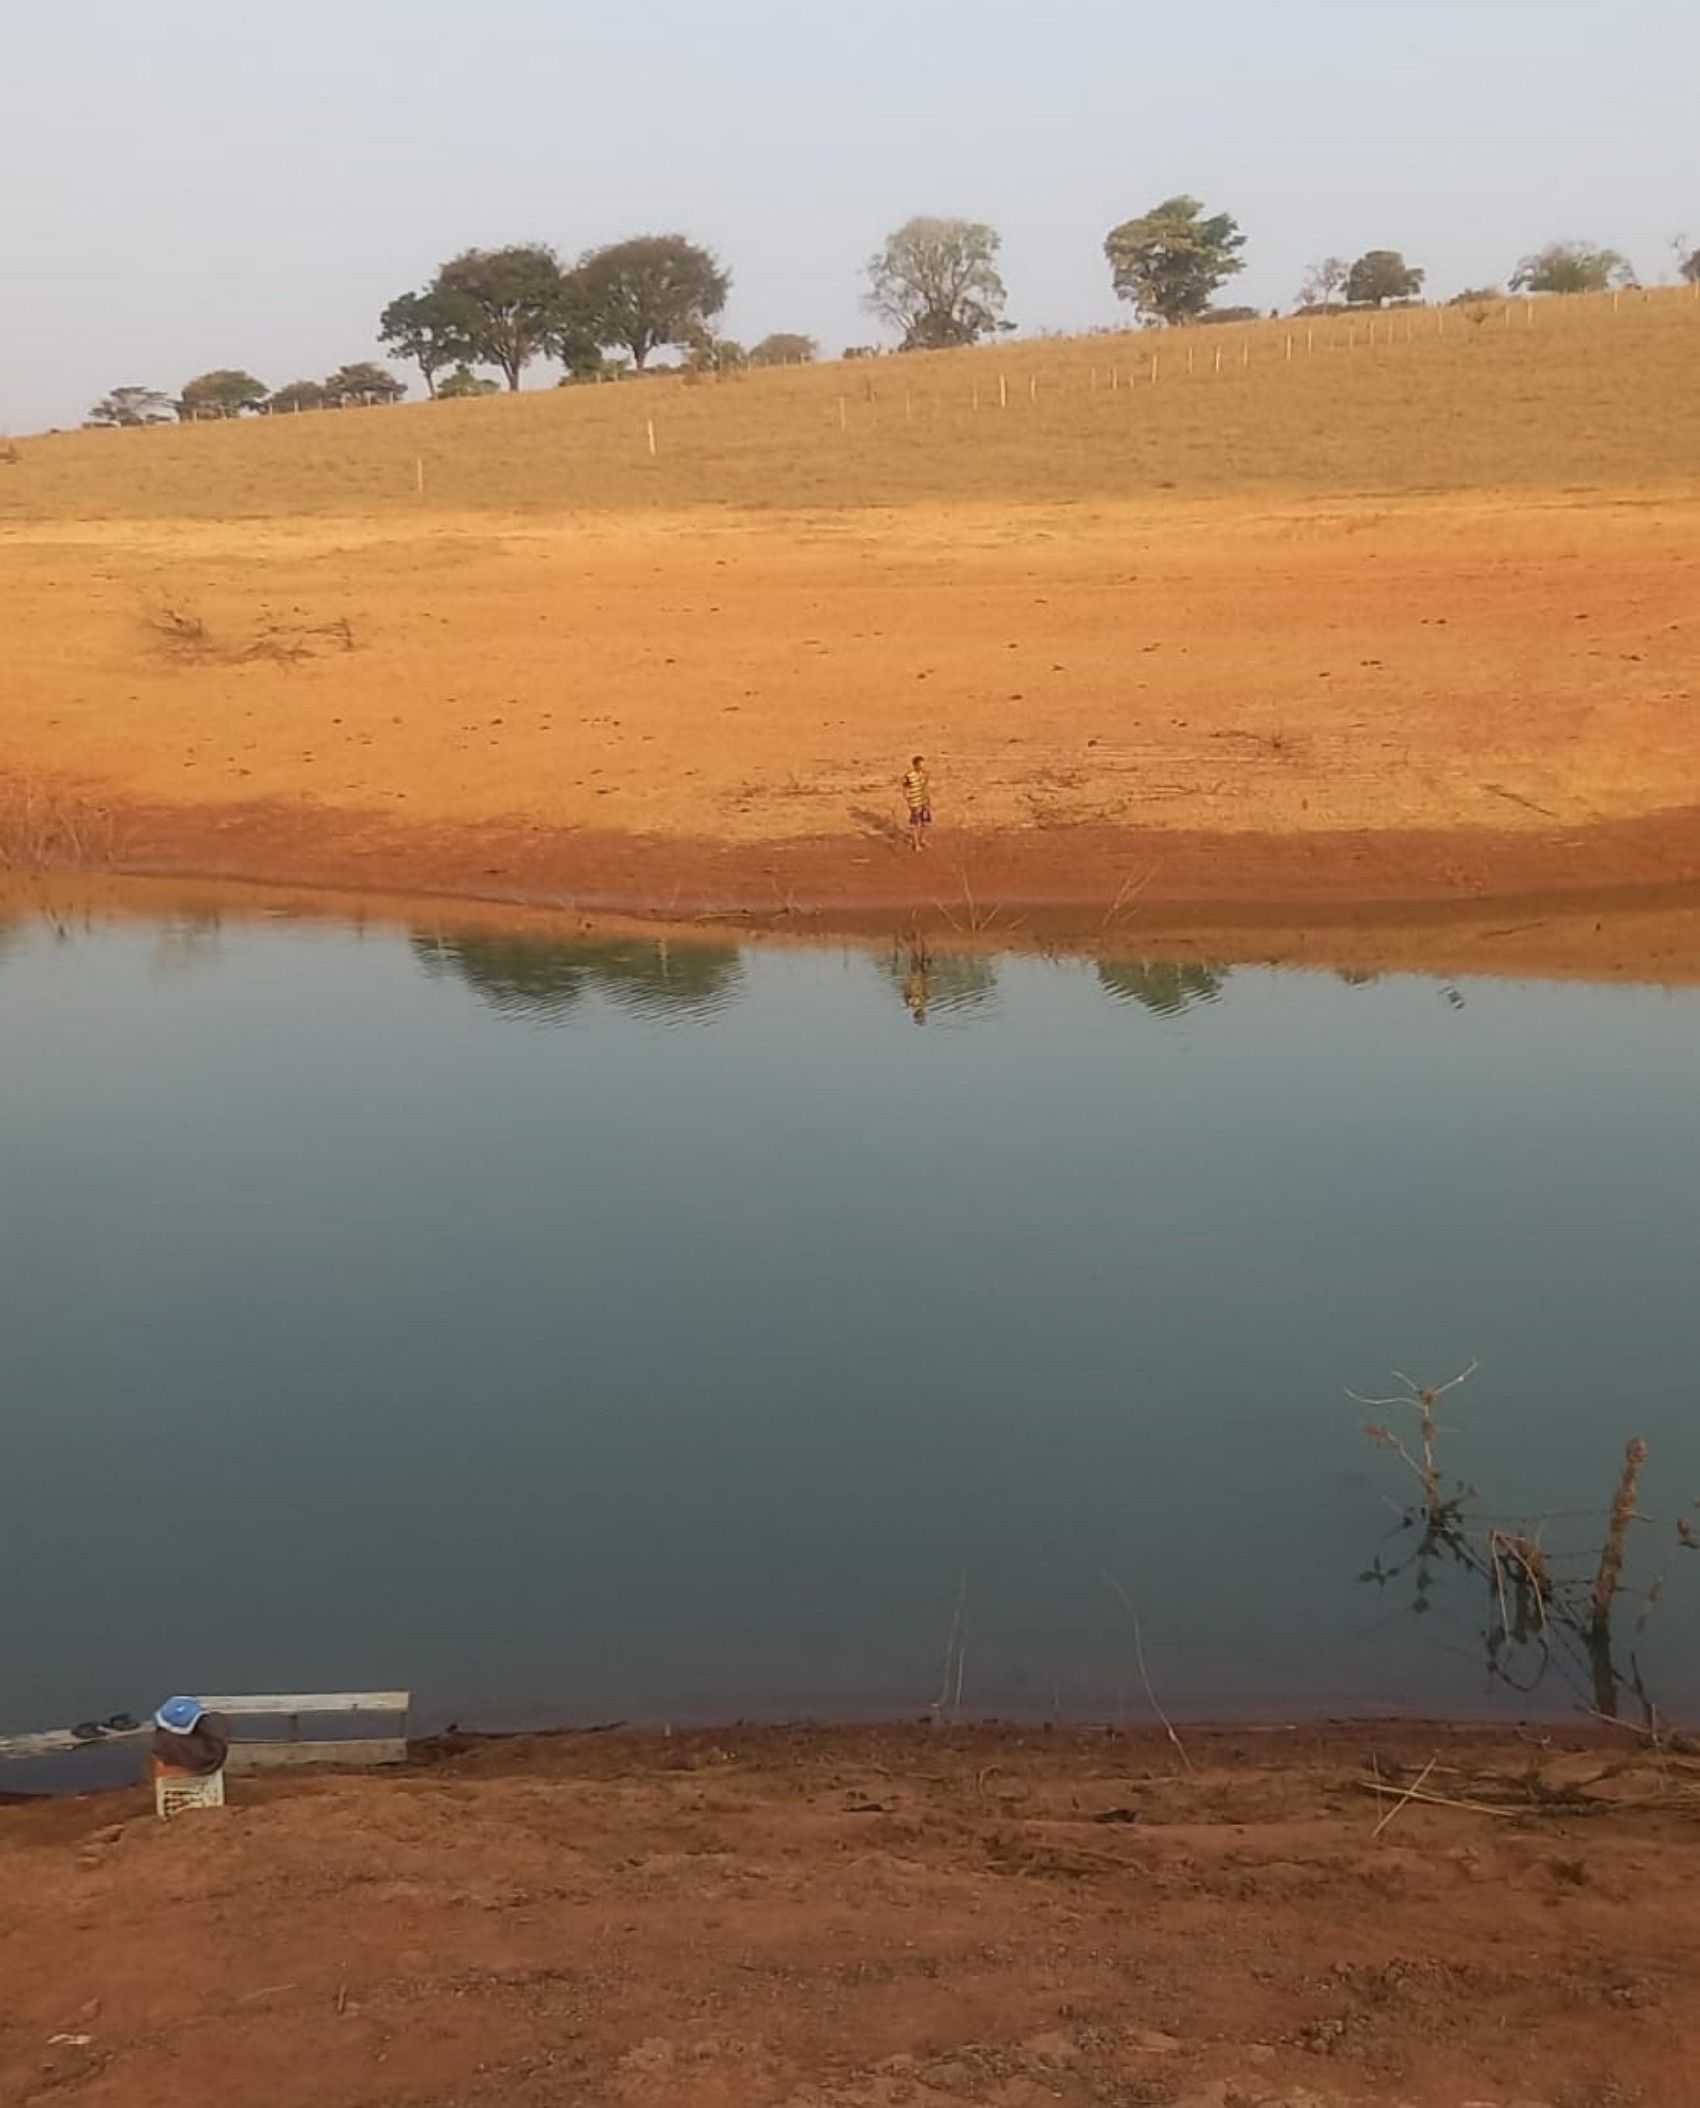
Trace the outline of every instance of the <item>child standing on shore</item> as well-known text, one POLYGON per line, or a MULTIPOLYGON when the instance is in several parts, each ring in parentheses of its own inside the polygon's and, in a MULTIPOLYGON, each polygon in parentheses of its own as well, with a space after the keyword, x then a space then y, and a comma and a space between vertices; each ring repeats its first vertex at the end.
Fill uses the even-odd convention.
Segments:
POLYGON ((912 850, 919 851, 925 847, 925 835, 932 822, 930 786, 923 755, 915 755, 903 779, 903 789, 908 809, 908 821, 912 850))

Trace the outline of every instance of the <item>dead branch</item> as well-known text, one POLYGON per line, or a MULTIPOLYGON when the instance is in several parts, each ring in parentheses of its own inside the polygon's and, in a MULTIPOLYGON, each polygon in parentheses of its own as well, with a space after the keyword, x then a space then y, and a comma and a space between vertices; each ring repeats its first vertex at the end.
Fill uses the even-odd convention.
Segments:
MULTIPOLYGON (((1436 1768, 1437 1759, 1431 1758, 1413 1782, 1381 1816, 1372 1835, 1378 1838, 1412 1799, 1418 1797, 1424 1784, 1436 1768)), ((1377 1792, 1381 1788, 1377 1779, 1377 1792)))
POLYGON ((1137 1609, 1120 1582, 1106 1571, 1103 1577, 1122 1602, 1130 1617, 1133 1629, 1137 1664, 1147 1699, 1187 1771, 1192 1771, 1194 1767, 1178 1734, 1157 1698, 1148 1673, 1143 1647, 1141 1624, 1137 1609))

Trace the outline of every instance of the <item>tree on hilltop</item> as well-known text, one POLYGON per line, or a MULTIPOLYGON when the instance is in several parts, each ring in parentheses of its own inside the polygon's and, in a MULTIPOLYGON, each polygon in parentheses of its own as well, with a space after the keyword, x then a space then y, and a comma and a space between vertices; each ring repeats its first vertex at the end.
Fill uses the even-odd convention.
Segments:
POLYGON ((1335 305, 1343 298, 1352 267, 1345 258, 1330 256, 1308 267, 1295 304, 1302 310, 1325 308, 1335 305))
POLYGON ((1509 280, 1512 291, 1535 293, 1568 294, 1595 292, 1633 281, 1634 273, 1627 259, 1618 251, 1574 241, 1556 241, 1523 258, 1509 280))
POLYGON ((386 369, 374 362, 364 361, 345 365, 329 376, 324 384, 324 397, 328 408, 367 407, 394 403, 406 397, 406 385, 386 369))
POLYGON ((760 367, 812 363, 819 353, 816 341, 811 337, 799 333, 779 332, 765 337, 749 350, 749 364, 760 367))
POLYGON ((1002 317, 1007 291, 995 265, 1002 238, 988 225, 955 218, 917 216, 891 234, 866 267, 869 288, 864 305, 900 332, 904 350, 946 348, 973 344, 983 336, 1010 327, 1002 317))
POLYGON ((495 380, 474 373, 469 364, 463 362, 456 365, 453 371, 438 384, 434 392, 436 399, 443 400, 474 398, 500 392, 500 384, 495 380))
POLYGON ((510 391, 518 391, 525 367, 553 349, 563 327, 569 305, 565 274, 553 250, 543 245, 518 245, 496 250, 469 249, 442 266, 428 291, 436 299, 453 301, 466 323, 466 356, 470 362, 499 368, 510 391))
POLYGON ((1679 256, 1678 269, 1679 277, 1686 283, 1692 285, 1700 285, 1700 247, 1695 247, 1689 254, 1681 255, 1679 245, 1679 256))
POLYGON ((324 408, 326 403, 326 389, 323 383, 307 379, 292 382, 273 392, 265 406, 268 415, 289 414, 324 408))
POLYGON ((114 389, 91 409, 85 422, 92 427, 118 428, 148 426, 169 422, 173 414, 171 400, 163 392, 138 385, 127 385, 114 389))
POLYGON ((1227 212, 1206 217, 1200 201, 1182 194, 1111 230, 1104 243, 1116 295, 1132 304, 1144 322, 1173 325, 1191 320, 1206 311, 1219 287, 1243 269, 1245 237, 1227 212))
POLYGON ((437 374, 444 369, 471 362, 475 356, 474 331, 477 310, 462 296, 429 289, 400 295, 383 310, 378 327, 378 340, 396 357, 418 366, 429 397, 437 395, 437 374))
POLYGON ((745 346, 737 340, 705 333, 690 346, 689 370, 698 373, 722 374, 743 371, 749 364, 749 354, 745 346))
POLYGON ((1362 255, 1351 266, 1346 285, 1346 299, 1350 305, 1382 307, 1386 302, 1413 299, 1420 293, 1425 277, 1424 270, 1407 266, 1401 252, 1377 248, 1362 255))
POLYGON ((184 385, 175 411, 182 421, 229 418, 262 410, 267 400, 267 391, 263 383, 241 369, 216 369, 195 378, 184 385))
POLYGON ((628 352, 640 373, 653 351, 665 347, 691 348, 714 335, 713 326, 723 311, 730 291, 731 277, 711 253, 676 233, 634 237, 587 253, 569 277, 576 323, 599 347, 617 347, 628 352))

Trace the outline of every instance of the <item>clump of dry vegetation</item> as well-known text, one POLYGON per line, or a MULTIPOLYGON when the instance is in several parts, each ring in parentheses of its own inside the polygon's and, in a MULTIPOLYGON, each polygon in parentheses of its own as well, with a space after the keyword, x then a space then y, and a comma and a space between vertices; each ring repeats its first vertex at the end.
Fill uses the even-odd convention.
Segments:
POLYGON ((265 615, 250 630, 217 634, 198 610, 189 603, 167 599, 147 610, 145 623, 161 653, 179 663, 237 665, 262 661, 287 666, 328 653, 351 652, 357 647, 353 629, 346 616, 322 622, 265 615))
POLYGON ((116 862, 118 848, 116 824, 110 811, 74 794, 28 777, 0 779, 0 871, 33 873, 50 870, 91 870, 108 868, 116 862))

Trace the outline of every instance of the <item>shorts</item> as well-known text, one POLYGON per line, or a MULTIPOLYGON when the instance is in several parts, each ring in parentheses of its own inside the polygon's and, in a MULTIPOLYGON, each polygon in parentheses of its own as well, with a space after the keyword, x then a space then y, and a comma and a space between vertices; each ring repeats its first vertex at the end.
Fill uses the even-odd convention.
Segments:
POLYGON ((909 823, 911 827, 931 825, 933 818, 930 805, 917 806, 911 806, 909 810, 909 823))

